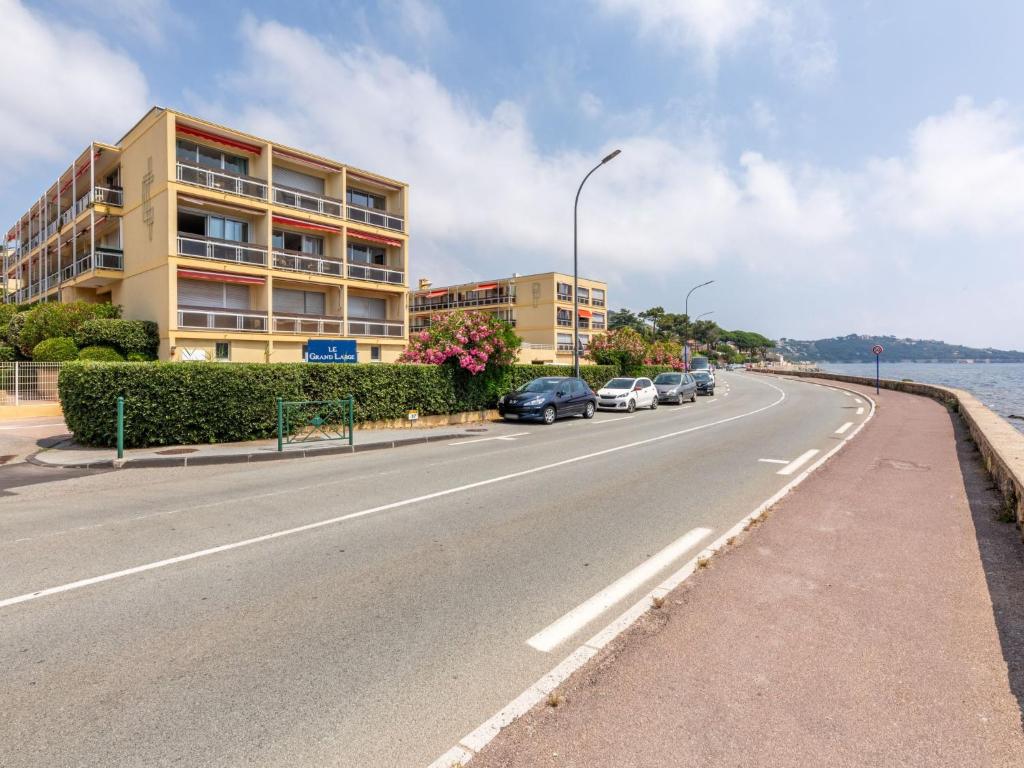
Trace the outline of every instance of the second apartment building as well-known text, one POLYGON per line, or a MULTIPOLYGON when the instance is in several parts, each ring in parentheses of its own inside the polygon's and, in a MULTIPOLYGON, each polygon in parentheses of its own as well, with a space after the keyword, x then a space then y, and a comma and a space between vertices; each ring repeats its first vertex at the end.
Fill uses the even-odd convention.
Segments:
POLYGON ((307 343, 311 339, 355 339, 360 362, 397 360, 408 340, 408 187, 403 183, 167 109, 153 108, 115 145, 93 143, 8 230, 3 275, 15 301, 109 301, 123 306, 125 318, 157 321, 161 337, 160 359, 260 362, 302 361, 307 343))
MULTIPOLYGON (((572 276, 555 272, 529 275, 514 275, 510 277, 448 286, 433 286, 428 280, 421 280, 410 301, 410 330, 415 332, 429 327, 432 316, 461 309, 484 310, 508 321, 523 340, 518 362, 571 364, 573 355, 573 313, 572 276)), ((607 332, 607 284, 601 281, 580 278, 578 282, 579 333, 584 350, 594 335, 607 332)))

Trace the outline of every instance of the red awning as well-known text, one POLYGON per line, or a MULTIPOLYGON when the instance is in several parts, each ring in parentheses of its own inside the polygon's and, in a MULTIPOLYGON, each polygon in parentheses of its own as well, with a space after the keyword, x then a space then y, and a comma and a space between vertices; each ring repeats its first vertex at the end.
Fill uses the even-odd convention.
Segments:
POLYGON ((276 147, 272 150, 275 156, 282 156, 303 164, 324 170, 333 172, 337 172, 342 170, 341 166, 330 164, 320 161, 276 147))
POLYGON ((487 283, 485 284, 481 284, 477 286, 475 290, 487 290, 496 289, 499 285, 496 283, 487 283))
POLYGON ((436 297, 448 294, 448 289, 441 289, 439 290, 430 291, 427 295, 428 298, 436 297))
POLYGON ((578 312, 579 317, 586 318, 591 318, 593 313, 589 310, 580 308, 578 312))
POLYGON ((265 278, 261 277, 230 274, 217 272, 210 272, 198 270, 184 269, 177 269, 178 276, 184 278, 228 283, 254 285, 262 285, 266 283, 265 278))
POLYGON ((259 155, 263 152, 261 146, 222 136, 189 126, 180 124, 175 127, 177 132, 214 142, 229 147, 252 154, 259 155))
POLYGON ((292 227, 301 228, 310 230, 327 232, 337 234, 341 233, 341 228, 318 224, 288 217, 275 215, 272 218, 274 223, 292 227))
POLYGON ((399 240, 378 235, 354 229, 349 229, 348 236, 396 247, 401 247, 402 242, 399 240))
POLYGON ((351 178, 361 179, 383 187, 395 190, 400 190, 401 187, 384 181, 380 179, 358 173, 348 169, 347 176, 351 178))

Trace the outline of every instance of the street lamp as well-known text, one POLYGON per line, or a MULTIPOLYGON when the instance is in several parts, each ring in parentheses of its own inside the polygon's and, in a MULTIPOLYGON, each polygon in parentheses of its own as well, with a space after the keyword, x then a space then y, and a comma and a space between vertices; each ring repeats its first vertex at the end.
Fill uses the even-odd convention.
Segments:
POLYGON ((684 315, 686 318, 686 329, 684 341, 684 370, 689 370, 688 361, 689 357, 688 353, 689 349, 688 345, 690 321, 688 311, 688 301, 691 294, 697 289, 711 284, 715 280, 711 280, 695 286, 687 293, 684 305, 684 315))
POLYGON ((573 313, 573 376, 579 378, 579 358, 580 352, 579 348, 578 299, 578 203, 583 186, 589 177, 599 168, 613 159, 620 154, 621 150, 616 149, 602 159, 600 163, 588 172, 581 182, 576 195, 574 207, 574 252, 573 313))

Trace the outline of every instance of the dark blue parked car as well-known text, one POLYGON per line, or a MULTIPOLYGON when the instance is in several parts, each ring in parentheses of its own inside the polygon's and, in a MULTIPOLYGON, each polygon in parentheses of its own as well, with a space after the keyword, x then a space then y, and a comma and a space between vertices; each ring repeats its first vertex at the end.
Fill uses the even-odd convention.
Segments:
POLYGON ((586 382, 579 378, 565 377, 543 377, 532 380, 513 392, 499 398, 497 407, 500 415, 505 419, 534 418, 542 420, 546 424, 551 424, 558 418, 566 416, 581 415, 588 420, 594 416, 597 402, 597 397, 586 382))

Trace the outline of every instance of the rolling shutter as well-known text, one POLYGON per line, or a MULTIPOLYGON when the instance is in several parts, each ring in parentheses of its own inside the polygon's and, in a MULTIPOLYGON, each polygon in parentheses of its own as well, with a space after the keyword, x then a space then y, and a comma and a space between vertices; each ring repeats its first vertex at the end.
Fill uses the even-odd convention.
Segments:
POLYGON ((215 282, 183 279, 178 280, 178 301, 180 305, 188 306, 218 308, 223 308, 223 284, 215 282))
POLYGON ((349 316, 354 318, 374 320, 386 320, 386 300, 384 299, 355 296, 350 296, 348 302, 349 316))
POLYGON ((320 178, 275 165, 273 168, 273 181, 282 185, 321 196, 325 193, 324 180, 320 178))

